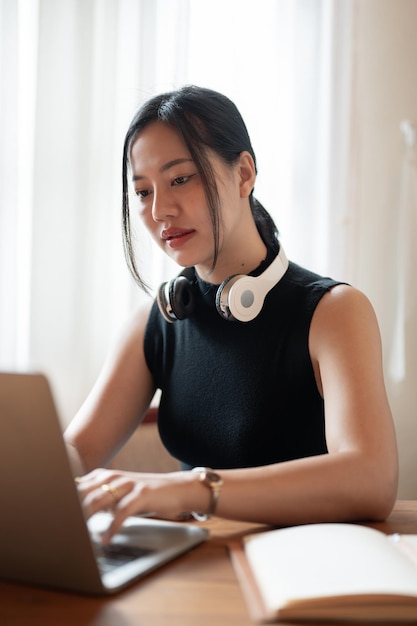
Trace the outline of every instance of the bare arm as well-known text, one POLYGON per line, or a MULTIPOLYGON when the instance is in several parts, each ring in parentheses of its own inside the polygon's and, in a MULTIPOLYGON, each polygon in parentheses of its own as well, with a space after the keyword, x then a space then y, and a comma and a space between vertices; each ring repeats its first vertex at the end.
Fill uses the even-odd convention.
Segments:
POLYGON ((112 457, 128 438, 139 424, 147 409, 154 394, 153 381, 146 364, 143 349, 143 336, 149 313, 150 303, 139 311, 127 325, 107 359, 100 375, 90 394, 64 433, 65 438, 74 473, 78 475, 107 464, 112 457))

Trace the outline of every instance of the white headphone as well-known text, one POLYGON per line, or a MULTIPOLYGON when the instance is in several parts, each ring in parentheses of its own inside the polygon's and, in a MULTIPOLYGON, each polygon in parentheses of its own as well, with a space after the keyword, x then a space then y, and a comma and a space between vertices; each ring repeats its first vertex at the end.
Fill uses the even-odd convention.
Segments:
MULTIPOLYGON (((244 322, 252 321, 261 312, 266 295, 283 277, 288 267, 289 263, 285 253, 281 245, 279 253, 274 260, 263 273, 256 277, 245 275, 233 275, 224 280, 217 290, 216 297, 216 309, 221 316, 229 321, 238 320, 244 322)), ((191 281, 187 278, 187 269, 182 273, 172 280, 162 284, 158 291, 157 299, 159 308, 166 321, 171 322, 184 319, 190 316, 194 310, 195 298, 191 281)))

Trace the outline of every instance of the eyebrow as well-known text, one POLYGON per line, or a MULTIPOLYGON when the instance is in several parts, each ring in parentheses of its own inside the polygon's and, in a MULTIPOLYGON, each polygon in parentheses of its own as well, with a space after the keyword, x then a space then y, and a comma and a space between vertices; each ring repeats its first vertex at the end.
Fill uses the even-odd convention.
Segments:
MULTIPOLYGON (((178 158, 170 161, 169 161, 160 167, 159 172, 162 173, 179 164, 185 163, 188 162, 193 162, 193 159, 189 158, 178 158)), ((141 175, 135 175, 132 177, 132 181, 137 181, 146 178, 145 176, 141 175)))

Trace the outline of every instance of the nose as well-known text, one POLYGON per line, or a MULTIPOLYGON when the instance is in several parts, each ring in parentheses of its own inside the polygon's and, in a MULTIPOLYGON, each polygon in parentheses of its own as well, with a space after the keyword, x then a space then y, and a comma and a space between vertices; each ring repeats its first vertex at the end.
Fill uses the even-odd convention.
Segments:
POLYGON ((152 217, 155 222, 163 221, 170 217, 175 217, 178 213, 178 206, 174 201, 169 191, 155 190, 153 195, 152 212, 152 217))

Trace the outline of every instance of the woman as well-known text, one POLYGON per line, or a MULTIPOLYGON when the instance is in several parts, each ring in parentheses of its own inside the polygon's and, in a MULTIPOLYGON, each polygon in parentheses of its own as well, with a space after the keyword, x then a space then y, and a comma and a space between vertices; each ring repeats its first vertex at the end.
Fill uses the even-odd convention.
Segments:
POLYGON ((393 422, 384 386, 380 336, 376 318, 368 299, 357 289, 317 275, 287 260, 271 217, 253 196, 257 164, 244 122, 232 101, 212 90, 191 86, 150 99, 137 113, 126 135, 123 160, 123 216, 125 249, 129 267, 140 286, 147 290, 136 265, 131 233, 129 189, 132 185, 138 199, 139 217, 155 241, 185 272, 160 288, 159 295, 136 314, 112 352, 92 392, 64 434, 87 515, 112 507, 115 516, 104 541, 108 541, 128 515, 149 513, 164 518, 177 518, 190 511, 199 519, 205 514, 280 525, 339 520, 384 519, 392 509, 397 489, 397 451, 393 422), (105 466, 140 423, 157 388, 161 389, 158 423, 164 446, 190 471, 155 474, 108 470, 105 466))

